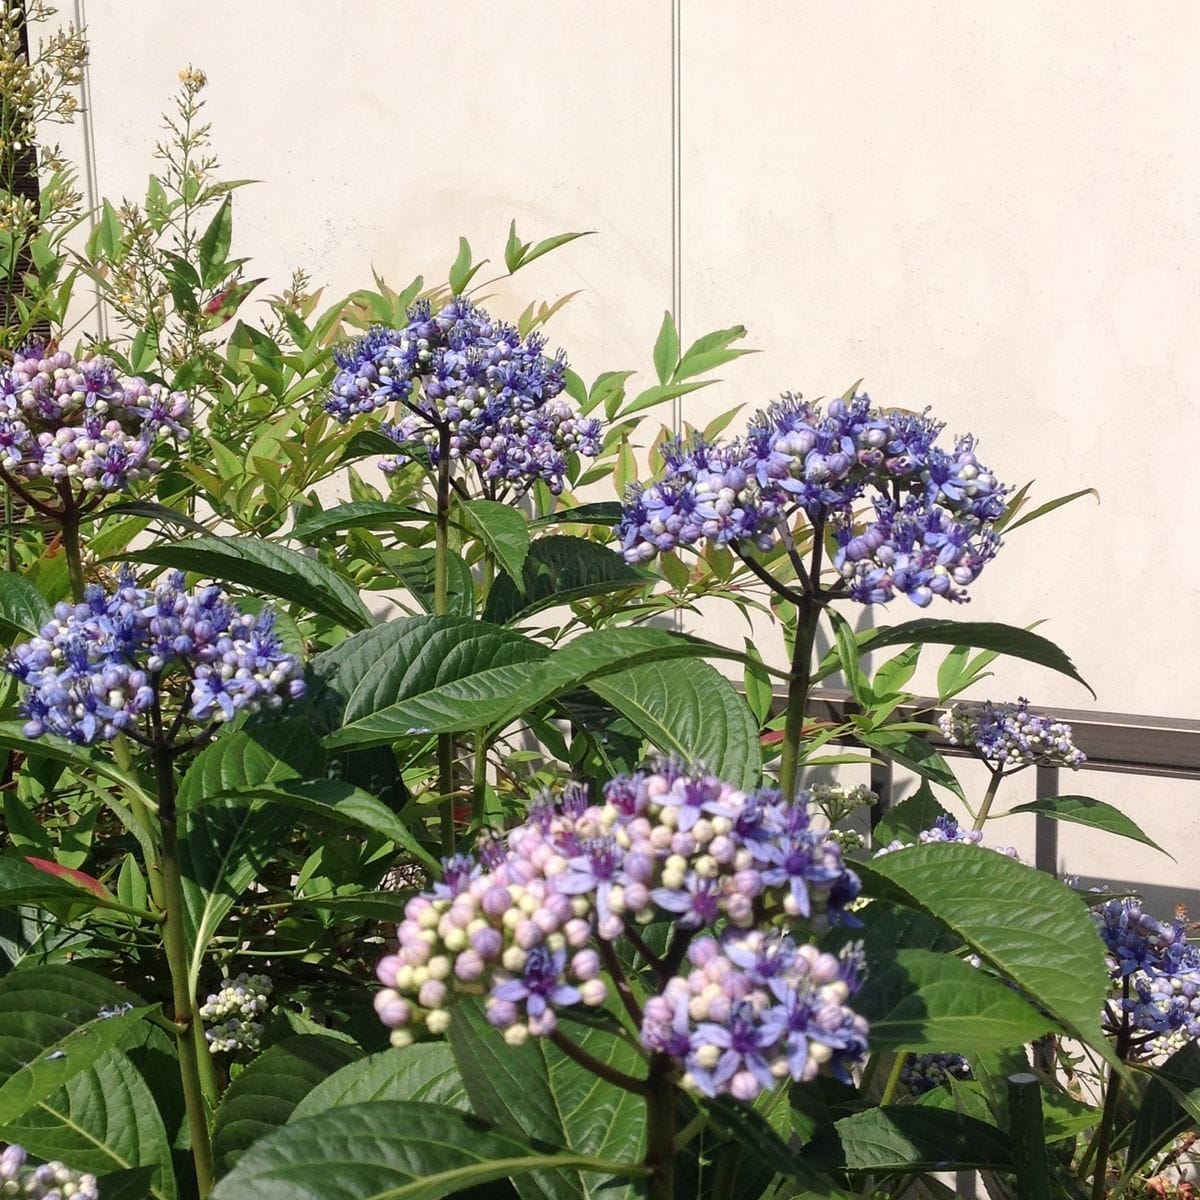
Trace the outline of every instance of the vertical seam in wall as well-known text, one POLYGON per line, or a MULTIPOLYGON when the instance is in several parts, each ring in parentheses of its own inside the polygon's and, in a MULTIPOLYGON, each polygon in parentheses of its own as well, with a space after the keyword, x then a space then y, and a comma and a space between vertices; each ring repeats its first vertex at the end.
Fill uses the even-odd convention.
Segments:
MULTIPOLYGON (((682 0, 671 0, 671 225, 671 313, 677 332, 681 332, 682 300, 682 110, 681 99, 682 73, 681 34, 682 0)), ((671 402, 672 428, 682 430, 682 397, 675 397, 671 402)), ((677 610, 674 615, 675 627, 681 631, 684 627, 683 612, 677 610)))
MULTIPOLYGON (((94 231, 98 222, 99 190, 90 84, 90 61, 82 69, 80 87, 80 117, 83 140, 83 169, 85 196, 88 212, 89 228, 94 231)), ((106 304, 100 282, 95 282, 97 334, 102 341, 108 339, 108 317, 106 304)), ((75 25, 77 30, 84 31, 87 27, 83 0, 74 0, 75 25)))

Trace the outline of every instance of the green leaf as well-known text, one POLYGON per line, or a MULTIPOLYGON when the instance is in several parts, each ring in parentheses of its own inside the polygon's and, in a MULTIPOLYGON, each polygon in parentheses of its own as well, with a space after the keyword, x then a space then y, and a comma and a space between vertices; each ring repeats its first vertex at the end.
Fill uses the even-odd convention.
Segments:
POLYGON ((1200 1124, 1200 1042, 1188 1041, 1165 1062, 1155 1069, 1138 1107, 1131 1134, 1125 1166, 1126 1172, 1133 1172, 1145 1164, 1179 1135, 1200 1124))
POLYGON ((665 311, 659 333, 654 346, 653 359, 656 371, 660 384, 665 384, 670 380, 679 360, 680 343, 674 320, 670 311, 665 311))
POLYGON ((1014 807, 1009 813, 1033 813, 1055 820, 1078 824, 1102 830, 1144 844, 1163 853, 1167 853, 1143 832, 1139 826, 1116 807, 1090 797, 1069 795, 1051 798, 1043 798, 1014 807))
POLYGON ((224 733, 198 755, 181 780, 178 791, 178 807, 183 812, 201 805, 208 799, 242 788, 266 785, 317 774, 324 758, 306 722, 302 718, 259 724, 224 733))
POLYGON ((534 1143, 492 1127, 470 1115, 442 1105, 414 1102, 379 1101, 347 1107, 291 1123, 259 1140, 211 1193, 212 1200, 367 1200, 435 1200, 493 1180, 516 1179, 534 1171, 578 1169, 598 1184, 615 1173, 632 1178, 644 1176, 646 1169, 534 1143))
POLYGON ((714 348, 697 354, 690 354, 681 359, 673 375, 674 380, 679 381, 714 370, 742 356, 757 352, 749 349, 718 349, 714 348))
POLYGON ((697 659, 676 659, 640 665, 592 680, 588 687, 634 724, 659 749, 704 766, 722 779, 747 790, 761 784, 762 762, 757 723, 747 705, 729 681, 709 664, 697 659))
POLYGON ((623 509, 619 502, 596 502, 556 511, 530 522, 531 528, 540 528, 550 525, 581 524, 611 526, 621 521, 623 509))
POLYGON ((553 535, 532 541, 522 572, 523 586, 520 590, 508 574, 498 576, 489 594, 484 612, 484 619, 502 625, 526 618, 548 607, 645 585, 653 579, 647 572, 629 565, 609 547, 581 538, 563 535, 553 535))
POLYGON ((870 1042, 872 1051, 952 1052, 965 1053, 1011 1047, 1033 1039, 1051 1028, 1053 1023, 997 978, 948 953, 919 949, 897 950, 889 961, 871 965, 867 985, 855 1001, 855 1009, 870 1021, 870 1042))
POLYGON ((463 506, 470 515, 473 524, 490 552, 511 579, 521 581, 523 569, 530 547, 529 527, 524 514, 509 504, 483 499, 464 502, 463 506))
MULTIPOLYGON (((435 550, 430 547, 385 553, 382 557, 386 565, 426 612, 432 615, 435 604, 435 550)), ((460 617, 473 617, 475 612, 474 584, 470 568, 462 557, 452 554, 447 558, 448 576, 448 614, 460 617)))
MULTIPOLYGON (((1085 496, 1092 495, 1099 503, 1100 499, 1099 492, 1094 488, 1089 487, 1056 498, 1044 503, 1028 513, 1021 516, 1010 523, 1003 520, 997 524, 997 528, 1010 532, 1043 516, 1065 505, 1085 496)), ((1015 514, 1015 509, 1009 510, 1015 514)))
POLYGON ((923 778, 946 788, 958 797, 963 798, 963 792, 953 772, 941 754, 924 738, 910 733, 892 730, 885 726, 869 731, 856 729, 853 736, 865 746, 897 764, 918 774, 923 778))
POLYGON ((123 514, 162 522, 206 537, 209 532, 204 526, 187 515, 168 506, 150 501, 136 500, 106 505, 93 515, 94 519, 123 514))
MULTIPOLYGON (((577 1153, 638 1161, 643 1151, 645 1105, 641 1098, 605 1082, 567 1058, 546 1039, 531 1038, 520 1047, 510 1047, 487 1021, 479 1004, 461 1001, 456 1007, 448 1038, 474 1110, 488 1119, 514 1127, 533 1140, 566 1146, 577 1153)), ((524 1200, 619 1200, 625 1190, 602 1188, 603 1179, 579 1173, 568 1165, 552 1172, 547 1171, 517 1186, 524 1200)), ((616 1070, 641 1075, 641 1058, 627 1043, 601 1031, 572 1025, 569 1036, 582 1048, 616 1070)))
POLYGON ((856 866, 868 892, 929 914, 947 924, 973 950, 1032 997, 1070 1032, 1111 1060, 1112 1053, 1098 1023, 1108 991, 1108 976, 1103 945, 1082 900, 1058 881, 1007 856, 967 845, 949 843, 922 845, 893 852, 856 866))
POLYGON ((353 1044, 334 1038, 317 1035, 297 1035, 275 1044, 248 1065, 234 1080, 222 1097, 213 1128, 213 1150, 218 1173, 227 1173, 253 1144, 268 1133, 285 1125, 300 1101, 332 1073, 362 1057, 360 1051, 353 1044))
POLYGON ((933 827, 939 818, 950 815, 946 809, 937 801, 927 782, 923 782, 916 792, 886 812, 874 830, 872 843, 876 846, 883 846, 897 840, 916 845, 920 833, 933 827))
MULTIPOLYGON (((595 231, 588 231, 574 232, 555 235, 540 241, 530 251, 527 244, 524 248, 521 257, 516 266, 509 266, 510 273, 531 263, 542 256, 570 242, 582 237, 588 236, 595 231)), ((515 235, 515 222, 512 230, 515 235)))
MULTIPOLYGON (((887 628, 867 630, 857 635, 859 656, 873 652, 886 646, 933 643, 989 650, 1043 666, 1074 679, 1092 692, 1091 688, 1079 674, 1068 656, 1052 642, 1036 633, 1000 623, 988 622, 962 622, 947 620, 920 619, 887 628)), ((831 651, 820 664, 814 682, 830 674, 838 665, 837 654, 831 651)))
POLYGON ((34 586, 22 576, 14 572, 0 572, 0 635, 7 641, 21 640, 23 636, 35 637, 52 615, 50 606, 34 586))
POLYGON ((356 528, 387 529, 397 524, 409 522, 432 522, 433 514, 408 506, 382 501, 358 501, 338 505, 330 509, 311 513, 298 519, 290 535, 301 541, 311 543, 330 533, 356 528))
POLYGON ((450 1046, 444 1042, 425 1042, 412 1045, 403 1049, 388 1049, 346 1065, 318 1084, 298 1103, 289 1120, 298 1120, 349 1105, 381 1100, 430 1102, 470 1112, 469 1104, 450 1046))
POLYGON ((906 1172, 963 1169, 1012 1169, 1011 1146, 1007 1135, 993 1125, 955 1112, 908 1105, 873 1108, 819 1129, 801 1152, 802 1159, 816 1166, 856 1173, 906 1172))
POLYGON ((354 460, 371 456, 389 456, 397 453, 397 443, 375 429, 364 429, 353 433, 345 445, 340 461, 342 465, 354 460))
POLYGON ((305 607, 353 630, 366 628, 373 623, 373 618, 351 583, 323 564, 298 552, 256 537, 205 537, 182 542, 162 544, 121 555, 126 560, 196 572, 207 578, 241 585, 305 607))
MULTIPOLYGON (((77 1074, 89 1068, 123 1038, 129 1026, 143 1019, 150 1010, 150 1006, 125 1009, 114 1001, 101 1016, 97 1015, 44 1047, 36 1057, 7 1077, 0 1086, 0 1128, 18 1119, 34 1106, 51 1095, 77 1074)), ((10 998, 0 993, 0 1019, 7 1023, 13 1019, 13 1009, 5 1001, 10 998)), ((23 992, 23 999, 30 999, 29 992, 23 992)), ((122 1003, 133 1004, 132 998, 122 1003)))
POLYGON ((716 380, 701 380, 689 382, 662 384, 643 390, 622 409, 622 416, 627 416, 655 406, 659 404, 711 385, 716 380))
POLYGON ((257 287, 265 281, 265 276, 254 279, 238 281, 208 300, 204 305, 205 327, 208 331, 215 330, 232 318, 238 311, 245 300, 257 287))
POLYGON ((111 762, 104 751, 93 747, 77 746, 61 738, 48 735, 35 740, 24 737, 22 721, 0 721, 0 749, 17 751, 32 759, 40 758, 67 764, 84 775, 99 777, 130 791, 144 802, 155 803, 154 799, 132 771, 124 771, 111 762))
POLYGON ((741 653, 655 628, 605 629, 584 633, 546 659, 480 670, 355 720, 325 740, 329 747, 384 744, 415 733, 455 732, 489 727, 502 728, 524 713, 562 693, 576 689, 604 675, 648 661, 696 656, 739 658, 741 653))
POLYGON ((528 243, 523 243, 517 236, 515 218, 511 223, 505 249, 505 262, 506 268, 510 274, 514 273, 521 264, 523 256, 529 245, 528 243))
POLYGON ((746 637, 743 642, 746 655, 743 676, 743 687, 747 701, 760 727, 766 724, 769 717, 774 698, 773 688, 768 674, 764 668, 762 657, 752 639, 746 637))
POLYGON ((543 660, 549 654, 545 647, 516 632, 489 623, 456 617, 416 617, 390 623, 398 629, 384 651, 377 643, 378 657, 363 673, 347 700, 344 719, 348 725, 392 707, 413 702, 454 682, 513 665, 543 660))
POLYGON ((227 194, 201 238, 199 246, 199 259, 201 282, 204 287, 212 287, 223 279, 232 237, 232 194, 227 194))
POLYGON ((103 1175, 145 1166, 155 1167, 155 1181, 149 1195, 157 1200, 174 1200, 176 1185, 169 1144, 155 1101, 146 1082, 125 1055, 113 1048, 19 1118, 0 1127, 0 1139, 19 1143, 38 1158, 68 1162, 73 1169, 103 1175))
POLYGON ((205 799, 247 802, 260 799, 274 806, 286 806, 322 818, 380 834, 404 849, 437 874, 441 869, 439 861, 424 848, 401 818, 377 798, 364 790, 342 780, 319 779, 288 781, 272 786, 239 787, 205 799))
POLYGON ((486 260, 472 266, 472 252, 469 243, 465 237, 459 237, 459 252, 449 272, 448 279, 451 291, 456 296, 461 295, 477 271, 484 265, 486 260))
POLYGON ((745 336, 747 331, 745 326, 738 325, 727 329, 713 331, 696 340, 683 355, 684 360, 692 359, 714 350, 722 350, 728 347, 733 342, 745 336))

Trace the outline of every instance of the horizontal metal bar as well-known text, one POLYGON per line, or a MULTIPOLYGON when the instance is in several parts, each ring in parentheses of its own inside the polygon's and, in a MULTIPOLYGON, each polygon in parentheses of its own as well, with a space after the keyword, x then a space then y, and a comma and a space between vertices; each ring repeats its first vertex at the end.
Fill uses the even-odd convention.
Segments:
MULTIPOLYGON (((1082 769, 1184 779, 1200 779, 1200 720, 1054 708, 1053 716, 1071 724, 1075 743, 1089 758, 1082 769)), ((849 692, 839 689, 817 688, 809 695, 809 716, 823 721, 844 722, 857 709, 849 692)), ((934 725, 941 710, 934 699, 919 698, 895 710, 895 720, 926 720, 934 725)), ((949 744, 936 729, 928 738, 946 756, 970 756, 972 752, 949 744)), ((776 708, 782 712, 783 695, 776 695, 776 708)))

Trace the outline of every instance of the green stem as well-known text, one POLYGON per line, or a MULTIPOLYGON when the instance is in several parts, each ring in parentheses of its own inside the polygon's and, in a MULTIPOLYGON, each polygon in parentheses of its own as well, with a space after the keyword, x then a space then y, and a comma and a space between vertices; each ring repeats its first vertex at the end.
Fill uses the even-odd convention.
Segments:
POLYGON ((810 597, 798 607, 797 621, 788 688, 784 735, 780 758, 779 781, 784 800, 789 802, 793 800, 796 793, 802 735, 812 671, 812 656, 821 608, 820 602, 810 597))
POLYGON ((881 1107, 885 1106, 891 1103, 898 1088, 902 1071, 908 1056, 905 1052, 899 1052, 896 1056, 883 1090, 879 1103, 881 1107))
POLYGON ((674 1181, 676 1090, 670 1078, 670 1060, 662 1055, 654 1055, 647 1083, 647 1147, 645 1164, 651 1173, 648 1179, 647 1200, 674 1200, 674 1181))
POLYGON ((487 743, 484 731, 480 730, 476 733, 474 748, 471 803, 472 809, 472 824, 475 829, 482 829, 486 796, 487 774, 487 743))
MULTIPOLYGON (((449 606, 448 585, 449 515, 451 486, 450 429, 444 426, 439 431, 439 440, 436 487, 434 586, 434 615, 446 616, 449 606)), ((440 828, 442 853, 448 856, 454 853, 455 845, 454 801, 453 795, 454 740, 452 734, 438 734, 438 788, 440 797, 440 828)))
POLYGON ((166 909, 164 941, 172 988, 173 1019, 179 1030, 176 1035, 180 1074, 189 1128, 199 1196, 203 1200, 214 1185, 215 1171, 199 1057, 199 1045, 204 1041, 190 986, 186 937, 183 926, 184 900, 178 853, 178 824, 174 773, 170 748, 159 743, 154 750, 161 833, 161 866, 162 888, 166 909))
POLYGON ((986 821, 1003 777, 1003 772, 999 770, 993 770, 979 810, 976 816, 972 827, 973 831, 981 831, 986 821))
POLYGON ((61 519, 61 528, 63 545, 66 556, 73 598, 77 603, 83 601, 86 584, 83 570, 80 537, 80 523, 78 513, 68 510, 63 513, 61 519))
POLYGON ((1095 1160, 1093 1168, 1092 1200, 1104 1200, 1106 1193, 1108 1160, 1121 1086, 1121 1076, 1110 1069, 1104 1106, 1099 1126, 1092 1144, 1089 1148, 1089 1156, 1094 1155, 1095 1160))
POLYGON ((740 1147, 737 1142, 729 1141, 721 1144, 716 1154, 716 1167, 711 1200, 732 1200, 734 1195, 740 1156, 740 1147))

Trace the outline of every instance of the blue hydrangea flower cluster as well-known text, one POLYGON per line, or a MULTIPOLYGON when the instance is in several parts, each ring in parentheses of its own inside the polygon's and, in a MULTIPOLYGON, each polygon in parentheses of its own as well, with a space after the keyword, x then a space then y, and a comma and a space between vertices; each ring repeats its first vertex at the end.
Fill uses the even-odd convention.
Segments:
POLYGON ((436 463, 441 452, 441 433, 448 432, 450 458, 472 465, 490 496, 526 489, 540 479, 556 494, 562 490, 571 455, 594 457, 599 451, 599 422, 579 416, 565 401, 556 399, 563 390, 566 361, 561 351, 551 358, 543 353, 544 341, 535 333, 525 337, 465 299, 456 298, 435 313, 425 300, 408 310, 408 324, 402 329, 378 328, 334 354, 339 369, 324 407, 337 421, 397 405, 402 419, 382 425, 382 431, 403 449, 382 464, 385 471, 395 471, 419 454, 436 463))
POLYGON ((1118 993, 1107 1005, 1104 1024, 1113 1033, 1130 1030, 1151 1037, 1143 1046, 1144 1052, 1151 1053, 1161 1048, 1165 1040, 1200 1037, 1200 949, 1188 942, 1183 921, 1163 922, 1144 912, 1138 901, 1133 897, 1111 900, 1091 911, 1107 950, 1111 977, 1118 993))
POLYGON ((978 461, 971 437, 960 438, 951 452, 934 443, 943 426, 925 416, 874 408, 866 395, 830 402, 824 410, 787 394, 758 415, 743 437, 727 444, 675 440, 664 448, 665 475, 659 482, 631 487, 617 531, 626 560, 644 564, 660 553, 709 541, 747 551, 772 549, 782 527, 799 511, 832 532, 838 547, 834 560, 844 594, 863 603, 886 603, 899 593, 923 607, 936 595, 958 602, 1000 545, 994 523, 1005 513, 1004 486, 978 461), (854 514, 866 502, 873 506, 874 518, 863 528, 854 514))
POLYGON ((211 1053, 235 1053, 241 1050, 255 1052, 260 1049, 264 1027, 259 1019, 267 1011, 273 986, 272 980, 267 975, 242 973, 233 978, 223 978, 217 991, 208 995, 205 1002, 199 1009, 199 1017, 210 1026, 204 1033, 211 1053))
MULTIPOLYGON (((933 826, 918 833, 917 843, 907 842, 897 839, 875 851, 873 856, 876 857, 904 849, 915 844, 954 843, 982 846, 983 838, 982 831, 964 829, 952 815, 944 814, 937 818, 933 826)), ((1012 847, 990 847, 985 847, 1014 859, 1019 858, 1016 849, 1012 847)))
POLYGON ((39 1165, 27 1165, 27 1151, 20 1145, 10 1144, 0 1154, 0 1195, 18 1200, 99 1200, 98 1178, 93 1174, 73 1171, 57 1160, 39 1165))
POLYGON ((283 649, 269 609, 257 615, 243 613, 215 585, 188 593, 181 573, 173 573, 156 589, 140 587, 130 571, 123 569, 111 594, 97 584, 89 587, 81 604, 60 603, 38 637, 14 647, 2 665, 25 686, 21 712, 28 718, 24 732, 31 739, 53 733, 80 745, 110 740, 122 733, 143 744, 159 744, 162 722, 153 724, 154 713, 172 722, 179 711, 209 729, 232 718, 237 712, 276 708, 304 693, 301 662, 283 649))
POLYGON ((946 1084, 950 1079, 969 1080, 973 1078, 969 1063, 962 1055, 950 1053, 909 1054, 900 1072, 899 1082, 914 1097, 920 1096, 946 1084))
POLYGON ((76 360, 66 351, 49 352, 36 344, 17 354, 9 366, 0 371, 0 472, 22 485, 48 480, 56 489, 50 495, 56 508, 67 496, 77 505, 88 497, 125 490, 136 481, 157 472, 161 465, 151 456, 161 436, 168 434, 183 442, 188 436, 189 405, 186 396, 138 378, 123 381, 110 361, 100 356, 76 360))
POLYGON ((524 824, 484 847, 479 860, 462 856, 446 861, 444 882, 409 901, 398 929, 398 950, 379 962, 376 1007, 397 1045, 409 1044, 415 1024, 439 1034, 449 1027, 454 1002, 460 994, 485 994, 487 1017, 511 1045, 555 1033, 561 1008, 604 1004, 609 991, 600 971, 611 943, 658 919, 673 922, 679 963, 659 963, 664 973, 692 968, 662 981, 661 1003, 647 1004, 642 1035, 647 1046, 677 1058, 686 1082, 701 1091, 749 1097, 774 1080, 808 1078, 822 1065, 851 1063, 865 1047, 865 1025, 844 1003, 857 986, 857 959, 842 961, 795 942, 781 929, 804 917, 814 926, 839 919, 860 888, 835 842, 809 825, 806 794, 790 805, 773 792, 746 793, 712 776, 662 760, 641 772, 612 780, 599 804, 590 803, 583 787, 569 784, 557 801, 539 800, 524 824))
POLYGON ((705 936, 691 943, 687 951, 690 972, 672 977, 662 992, 647 999, 641 1040, 647 1048, 674 1058, 683 1066, 682 1086, 710 1097, 726 1094, 747 1103, 786 1080, 808 1082, 824 1069, 848 1082, 850 1068, 867 1049, 868 1024, 846 1004, 861 984, 862 959, 858 950, 850 947, 840 958, 778 932, 729 930, 719 937, 705 936))
POLYGON ((1035 764, 1054 764, 1077 769, 1087 761, 1085 753, 1074 745, 1072 726, 1050 716, 1031 713, 1028 699, 1020 698, 1014 703, 951 706, 938 720, 942 733, 951 744, 972 748, 993 770, 1013 770, 1035 764))

